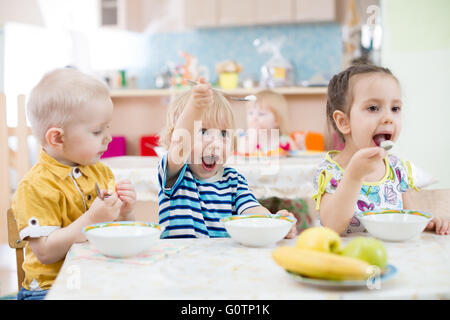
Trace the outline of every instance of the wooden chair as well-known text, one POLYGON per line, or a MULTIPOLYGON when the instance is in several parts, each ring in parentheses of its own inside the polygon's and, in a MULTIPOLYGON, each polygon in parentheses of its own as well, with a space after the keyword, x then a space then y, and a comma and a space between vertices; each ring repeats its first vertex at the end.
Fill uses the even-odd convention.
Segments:
POLYGON ((19 234, 16 221, 13 213, 12 209, 9 209, 7 212, 8 239, 9 247, 15 249, 16 253, 16 263, 17 271, 18 287, 18 291, 21 288, 25 275, 22 265, 24 261, 24 249, 26 245, 26 241, 21 240, 19 234))
POLYGON ((431 214, 435 217, 446 217, 450 220, 450 189, 431 189, 429 190, 425 189, 418 192, 412 192, 411 196, 413 204, 415 210, 423 211, 431 214))
POLYGON ((6 96, 0 92, 0 188, 1 192, 0 199, 0 216, 2 216, 0 220, 0 242, 4 242, 8 241, 10 247, 16 250, 16 261, 18 281, 18 287, 19 291, 24 278, 24 273, 22 266, 24 259, 24 253, 23 249, 26 245, 26 241, 21 241, 19 235, 14 215, 10 208, 13 194, 10 183, 10 169, 15 168, 17 175, 17 184, 31 167, 30 160, 28 142, 28 136, 31 135, 31 130, 27 125, 25 107, 25 95, 18 95, 17 106, 18 123, 16 127, 7 127, 6 96), (17 136, 17 150, 15 151, 10 148, 8 144, 8 138, 11 136, 17 136), (5 225, 3 215, 6 213, 6 223, 5 225), (1 230, 7 225, 7 230, 1 230))
MULTIPOLYGON (((25 95, 18 95, 17 106, 18 123, 16 127, 8 127, 7 122, 6 97, 3 93, 0 93, 0 189, 2 193, 0 197, 0 212, 2 216, 10 207, 13 194, 10 183, 10 169, 14 168, 17 174, 17 183, 22 178, 31 167, 30 158, 30 153, 28 145, 28 136, 31 135, 31 130, 27 125, 25 107, 25 95), (17 150, 15 151, 10 148, 8 144, 8 138, 12 136, 17 136, 17 150)), ((1 230, 5 223, 0 223, 0 242, 6 242, 6 230, 1 230)))

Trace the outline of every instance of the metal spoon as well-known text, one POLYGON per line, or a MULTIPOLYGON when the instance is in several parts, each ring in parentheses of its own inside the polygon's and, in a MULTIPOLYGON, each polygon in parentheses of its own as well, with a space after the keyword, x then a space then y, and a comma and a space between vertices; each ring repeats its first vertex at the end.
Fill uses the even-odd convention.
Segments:
POLYGON ((387 151, 393 148, 395 143, 390 140, 385 140, 380 143, 380 147, 386 150, 387 151))
MULTIPOLYGON (((239 97, 230 96, 230 95, 222 91, 218 90, 216 90, 222 93, 225 96, 231 100, 238 101, 256 101, 257 97, 253 95, 249 95, 243 98, 239 97)), ((192 85, 197 85, 200 83, 189 79, 186 80, 192 85)))
POLYGON ((97 182, 96 183, 96 189, 97 197, 101 199, 101 200, 105 200, 104 199, 109 197, 111 195, 108 193, 103 196, 102 197, 101 191, 97 182))
POLYGON ((97 197, 101 199, 102 201, 103 199, 103 197, 102 197, 100 189, 98 184, 97 182, 95 183, 96 187, 97 197))

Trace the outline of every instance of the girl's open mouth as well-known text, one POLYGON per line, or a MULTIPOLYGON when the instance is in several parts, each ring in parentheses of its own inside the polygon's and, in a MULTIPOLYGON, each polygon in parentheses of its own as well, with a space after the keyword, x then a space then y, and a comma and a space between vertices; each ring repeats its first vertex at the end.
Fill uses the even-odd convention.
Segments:
POLYGON ((392 134, 387 134, 387 133, 385 134, 378 134, 373 137, 373 140, 376 145, 379 146, 382 142, 387 140, 391 140, 392 134))
POLYGON ((218 158, 215 156, 205 156, 203 157, 202 158, 202 166, 204 170, 208 171, 212 171, 215 169, 218 158))

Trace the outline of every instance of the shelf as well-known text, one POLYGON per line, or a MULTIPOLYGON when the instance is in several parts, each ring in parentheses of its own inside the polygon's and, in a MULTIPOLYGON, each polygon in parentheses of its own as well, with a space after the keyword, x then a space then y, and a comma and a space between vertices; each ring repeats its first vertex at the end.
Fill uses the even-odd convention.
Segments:
MULTIPOLYGON (((168 96, 175 95, 187 89, 185 89, 115 89, 110 91, 112 98, 143 97, 151 97, 168 96)), ((327 95, 327 87, 283 87, 281 88, 277 88, 271 89, 274 91, 284 95, 327 95)), ((219 90, 231 95, 243 96, 257 93, 263 89, 259 88, 248 89, 242 88, 236 88, 238 89, 226 90, 219 90)))

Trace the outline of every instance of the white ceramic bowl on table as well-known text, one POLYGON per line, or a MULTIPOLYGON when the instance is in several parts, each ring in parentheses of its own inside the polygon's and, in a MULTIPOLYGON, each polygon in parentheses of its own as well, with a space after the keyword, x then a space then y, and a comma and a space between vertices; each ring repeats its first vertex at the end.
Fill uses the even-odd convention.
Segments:
POLYGON ((220 219, 231 238, 244 245, 254 247, 262 247, 274 244, 284 238, 288 233, 292 226, 296 224, 296 219, 293 217, 287 217, 276 214, 254 214, 250 215, 244 215, 232 216, 220 219))
POLYGON ((147 222, 127 221, 121 221, 119 222, 107 222, 90 225, 83 228, 83 232, 94 247, 106 256, 117 258, 124 258, 137 255, 149 249, 160 239, 161 227, 157 224, 147 222))
POLYGON ((405 210, 390 210, 370 211, 361 213, 357 216, 369 233, 374 236, 380 239, 390 241, 405 241, 417 237, 425 228, 432 218, 431 214, 418 211, 403 209, 405 210))

